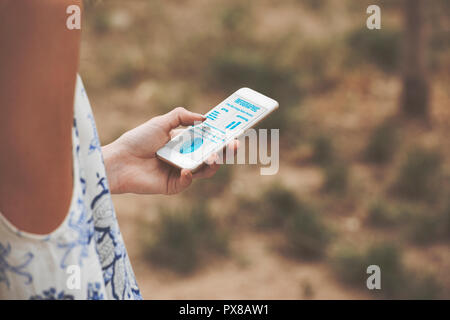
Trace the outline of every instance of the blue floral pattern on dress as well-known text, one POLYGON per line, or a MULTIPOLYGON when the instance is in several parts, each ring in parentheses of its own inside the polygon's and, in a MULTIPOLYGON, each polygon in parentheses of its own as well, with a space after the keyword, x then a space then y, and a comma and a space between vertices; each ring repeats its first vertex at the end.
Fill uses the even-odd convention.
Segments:
POLYGON ((98 201, 104 196, 109 194, 110 193, 107 185, 106 177, 101 177, 98 171, 96 175, 98 180, 97 185, 98 186, 102 189, 101 190, 94 198, 91 203, 91 209, 94 209, 95 206, 98 201))
POLYGON ((94 233, 94 229, 93 220, 92 216, 88 217, 88 212, 85 207, 84 201, 80 197, 77 201, 77 203, 79 214, 78 218, 75 217, 75 212, 71 212, 69 220, 68 225, 76 234, 76 238, 72 241, 63 243, 58 243, 58 247, 65 250, 60 266, 64 270, 68 265, 66 261, 69 256, 73 254, 75 249, 77 248, 81 249, 78 255, 78 265, 82 267, 82 259, 88 257, 88 247, 90 243, 94 233))
POLYGON ((90 142, 88 155, 96 151, 99 151, 100 155, 102 153, 101 148, 101 144, 99 139, 97 130, 95 125, 95 121, 93 115, 89 113, 88 118, 91 123, 91 125, 93 132, 93 136, 90 142))
POLYGON ((74 296, 70 294, 67 294, 63 291, 57 292, 57 290, 53 287, 52 287, 47 290, 45 290, 39 295, 35 295, 30 297, 30 300, 74 300, 74 296))
POLYGON ((88 288, 87 299, 90 300, 104 300, 104 296, 102 292, 101 291, 101 286, 100 282, 96 282, 94 283, 88 283, 88 288))
POLYGON ((8 261, 8 257, 11 253, 11 245, 7 242, 6 246, 0 243, 0 284, 4 282, 9 289, 10 283, 8 273, 12 273, 20 276, 24 278, 26 285, 32 283, 32 275, 24 270, 30 263, 34 256, 31 252, 26 253, 24 257, 23 262, 18 265, 13 265, 8 261))
POLYGON ((115 214, 113 205, 109 196, 109 190, 107 189, 106 178, 101 176, 97 173, 99 192, 92 200, 91 207, 94 213, 95 237, 97 249, 102 267, 105 285, 111 287, 112 294, 115 299, 142 299, 140 292, 138 288, 130 265, 125 246, 121 237, 115 214))

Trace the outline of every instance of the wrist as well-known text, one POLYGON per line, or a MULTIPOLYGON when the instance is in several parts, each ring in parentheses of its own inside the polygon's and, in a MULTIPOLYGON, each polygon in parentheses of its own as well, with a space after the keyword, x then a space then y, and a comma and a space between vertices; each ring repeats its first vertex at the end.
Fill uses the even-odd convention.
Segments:
POLYGON ((123 169, 123 163, 122 159, 124 155, 120 147, 116 141, 102 147, 103 158, 110 191, 113 194, 117 194, 124 193, 122 186, 122 181, 121 177, 123 169))

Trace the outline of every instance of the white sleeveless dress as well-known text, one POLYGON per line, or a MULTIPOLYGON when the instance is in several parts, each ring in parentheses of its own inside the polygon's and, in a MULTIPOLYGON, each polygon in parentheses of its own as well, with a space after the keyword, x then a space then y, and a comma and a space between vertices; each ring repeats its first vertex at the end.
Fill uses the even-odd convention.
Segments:
MULTIPOLYGON (((142 299, 119 228, 110 194, 99 140, 90 104, 80 77, 78 75, 75 92, 74 115, 72 134, 73 162, 73 192, 69 211, 63 223, 54 231, 47 235, 38 235, 20 231, 14 226, 0 213, 0 299, 142 299)), ((50 166, 41 170, 51 170, 50 166)))

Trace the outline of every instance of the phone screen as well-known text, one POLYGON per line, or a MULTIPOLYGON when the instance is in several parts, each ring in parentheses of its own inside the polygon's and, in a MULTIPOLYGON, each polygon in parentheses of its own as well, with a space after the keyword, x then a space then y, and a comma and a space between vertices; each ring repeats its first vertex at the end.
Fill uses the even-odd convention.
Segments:
POLYGON ((226 143, 233 139, 245 130, 249 128, 269 110, 261 106, 255 104, 236 94, 233 94, 228 98, 206 114, 206 120, 200 124, 192 126, 168 143, 167 145, 172 151, 188 157, 196 162, 203 161, 213 152, 219 151, 226 143))

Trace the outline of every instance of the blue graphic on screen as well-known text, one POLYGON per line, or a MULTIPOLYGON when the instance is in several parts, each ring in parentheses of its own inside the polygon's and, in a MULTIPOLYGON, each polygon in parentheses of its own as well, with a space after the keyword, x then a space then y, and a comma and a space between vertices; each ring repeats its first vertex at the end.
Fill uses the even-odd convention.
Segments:
MULTIPOLYGON (((256 105, 237 96, 232 96, 206 114, 207 121, 203 124, 213 129, 212 133, 225 134, 237 132, 239 130, 245 130, 253 122, 266 111, 263 107, 256 105)), ((216 140, 224 141, 223 137, 216 140)))
POLYGON ((213 120, 213 121, 217 119, 220 114, 220 112, 216 110, 214 110, 210 112, 206 117, 211 120, 213 120))
POLYGON ((240 115, 237 115, 236 117, 241 119, 247 122, 250 121, 248 119, 240 115))
POLYGON ((198 137, 191 140, 184 142, 180 148, 180 153, 183 154, 191 153, 198 149, 203 143, 203 139, 199 137, 198 137))
POLYGON ((231 122, 224 128, 232 130, 234 129, 242 123, 240 122, 233 121, 231 122))

